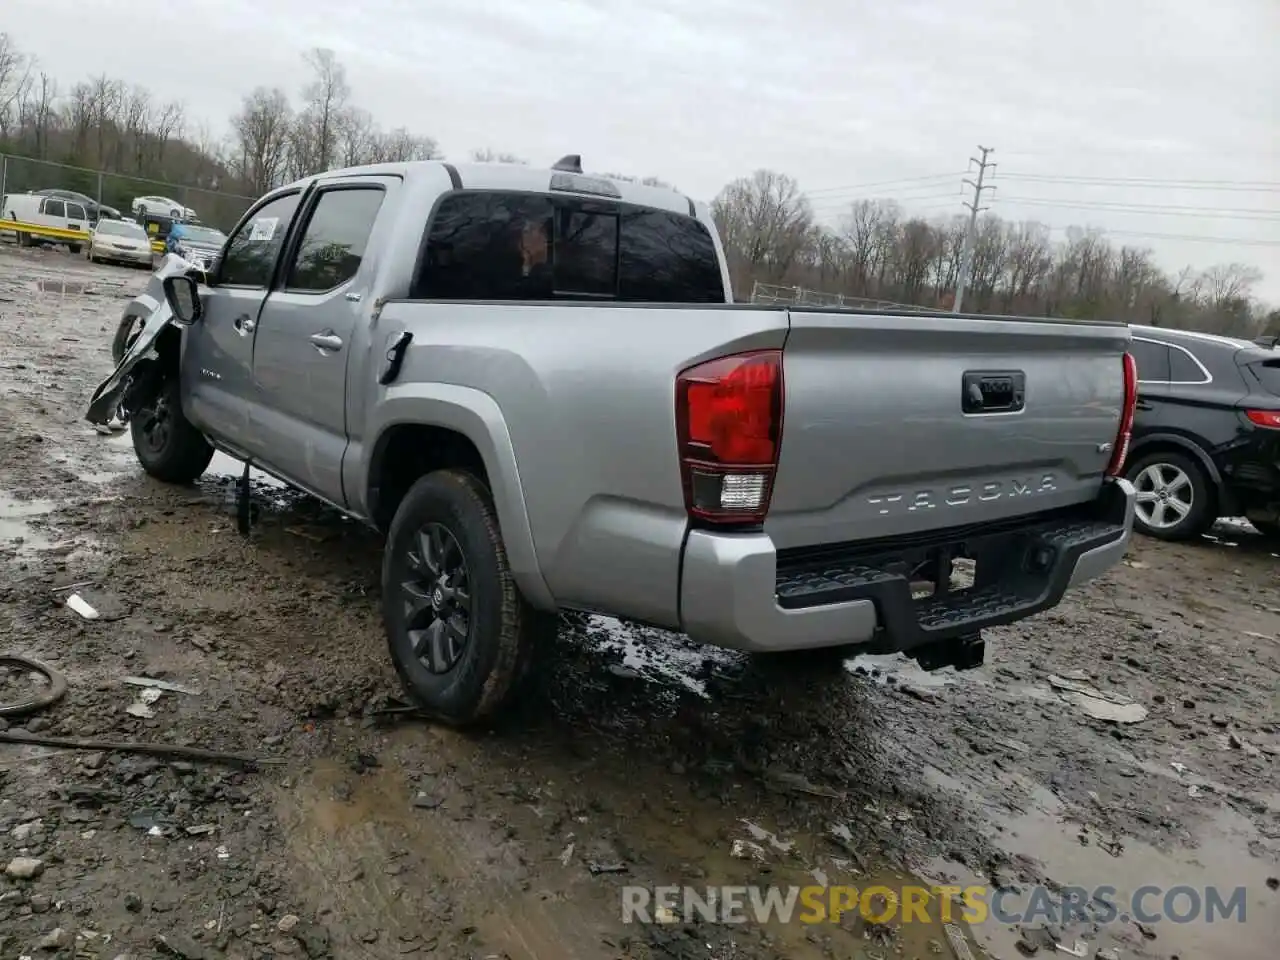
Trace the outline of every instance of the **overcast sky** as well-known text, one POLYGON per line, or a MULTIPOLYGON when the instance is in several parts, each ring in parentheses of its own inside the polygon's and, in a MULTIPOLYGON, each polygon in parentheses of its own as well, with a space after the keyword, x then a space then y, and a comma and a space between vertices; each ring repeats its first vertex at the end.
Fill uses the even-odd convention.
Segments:
POLYGON ((0 27, 65 85, 103 71, 185 103, 192 122, 203 120, 221 134, 244 93, 257 85, 280 86, 294 95, 307 81, 300 54, 314 45, 334 48, 346 68, 354 99, 382 123, 434 136, 450 156, 488 145, 548 165, 565 152, 580 152, 588 169, 658 176, 709 200, 726 181, 763 166, 795 175, 825 219, 856 197, 893 197, 929 216, 959 207, 959 172, 979 143, 996 148, 994 209, 1003 216, 1110 228, 1116 240, 1153 247, 1166 268, 1240 260, 1255 263, 1268 273, 1259 294, 1280 301, 1280 0, 710 0, 187 0, 179 4, 116 0, 0 0, 0 27), (1072 177, 1106 178, 1109 183, 1064 182, 1072 177), (1192 236, 1251 242, 1190 242, 1192 236))

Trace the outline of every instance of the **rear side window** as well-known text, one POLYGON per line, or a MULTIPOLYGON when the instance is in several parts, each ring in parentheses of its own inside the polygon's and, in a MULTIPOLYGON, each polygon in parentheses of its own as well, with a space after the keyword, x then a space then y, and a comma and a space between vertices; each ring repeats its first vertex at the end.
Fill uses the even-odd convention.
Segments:
POLYGON ((331 290, 353 278, 358 270, 384 196, 382 189, 353 188, 328 190, 320 194, 310 216, 286 280, 285 289, 302 292, 322 292, 331 290))
POLYGON ((65 217, 66 213, 65 201, 53 199, 46 199, 43 203, 43 211, 46 215, 56 217, 65 217))
POLYGON ((1190 353, 1183 349, 1175 347, 1170 347, 1170 359, 1171 367, 1170 378, 1173 383, 1202 383, 1207 381, 1205 373, 1190 353))
POLYGON ((714 245, 706 228, 692 217, 613 203, 525 194, 469 192, 450 195, 441 204, 430 227, 426 252, 412 295, 434 299, 517 300, 594 299, 682 303, 723 302, 724 294, 714 245))
POLYGON ((1147 382, 1168 382, 1170 378, 1170 348, 1165 344, 1147 340, 1133 339, 1129 348, 1135 359, 1139 381, 1147 382))

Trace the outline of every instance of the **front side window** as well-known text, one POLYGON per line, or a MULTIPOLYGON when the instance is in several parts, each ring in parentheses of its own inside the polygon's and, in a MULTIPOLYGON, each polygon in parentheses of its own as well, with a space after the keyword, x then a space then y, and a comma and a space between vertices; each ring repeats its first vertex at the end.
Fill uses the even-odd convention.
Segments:
POLYGON ((380 188, 330 189, 320 194, 311 214, 286 280, 285 289, 306 292, 322 292, 330 290, 352 279, 358 270, 385 194, 380 188))
POLYGON ((84 209, 80 204, 69 202, 66 205, 68 218, 74 220, 82 220, 86 219, 86 215, 84 209))
POLYGON ((285 236, 300 199, 299 193, 291 193, 274 199, 257 210, 230 239, 218 273, 218 284, 224 285, 265 288, 269 285, 273 269, 283 245, 285 236))

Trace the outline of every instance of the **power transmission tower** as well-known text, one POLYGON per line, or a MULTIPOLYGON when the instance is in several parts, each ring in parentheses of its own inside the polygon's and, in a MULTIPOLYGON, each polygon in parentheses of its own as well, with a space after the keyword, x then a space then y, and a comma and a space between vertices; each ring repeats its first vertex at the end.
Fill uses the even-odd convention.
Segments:
POLYGON ((997 189, 994 185, 985 184, 984 181, 988 170, 994 170, 997 165, 988 161, 988 155, 995 150, 978 145, 982 158, 971 157, 970 162, 978 164, 977 181, 966 178, 963 182, 974 188, 973 201, 963 203, 971 212, 962 248, 960 269, 954 301, 953 312, 958 313, 962 312, 964 297, 971 273, 977 218, 979 213, 989 208, 980 206, 983 191, 997 189))

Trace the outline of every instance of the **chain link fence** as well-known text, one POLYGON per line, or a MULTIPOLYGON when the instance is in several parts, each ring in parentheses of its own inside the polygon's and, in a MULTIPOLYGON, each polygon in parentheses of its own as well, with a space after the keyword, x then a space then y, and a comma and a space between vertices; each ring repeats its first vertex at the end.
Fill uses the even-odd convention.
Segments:
POLYGON ((890 301, 855 297, 807 289, 802 287, 767 284, 756 281, 753 286, 750 302, 757 304, 792 306, 833 307, 875 310, 904 310, 916 312, 928 312, 930 308, 890 301))
MULTIPOLYGON (((89 169, 43 160, 0 154, 0 196, 46 189, 59 189, 80 193, 129 217, 134 215, 134 200, 146 197, 164 198, 192 211, 201 222, 228 232, 255 198, 213 189, 195 187, 89 169)), ((172 208, 152 203, 147 205, 153 213, 167 216, 172 208)), ((0 217, 7 216, 7 211, 0 210, 0 217)))

